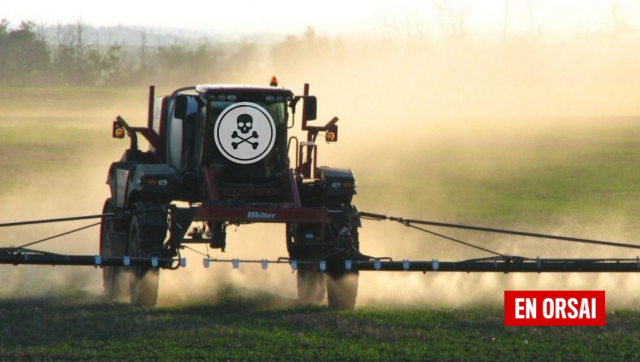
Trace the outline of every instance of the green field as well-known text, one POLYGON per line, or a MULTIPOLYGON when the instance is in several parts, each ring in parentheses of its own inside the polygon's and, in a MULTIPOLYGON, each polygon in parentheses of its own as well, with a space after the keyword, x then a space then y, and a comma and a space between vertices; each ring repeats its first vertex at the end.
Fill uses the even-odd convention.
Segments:
MULTIPOLYGON (((640 314, 632 307, 639 298, 636 279, 617 279, 597 286, 623 301, 607 303, 606 327, 504 327, 500 301, 501 291, 517 285, 508 276, 475 285, 474 275, 453 283, 446 279, 448 299, 440 297, 445 291, 431 288, 433 276, 423 276, 410 288, 402 289, 405 278, 387 279, 378 286, 380 294, 392 294, 392 289, 414 296, 393 305, 371 296, 376 277, 364 279, 360 307, 354 312, 334 312, 323 306, 298 306, 290 294, 275 292, 257 282, 239 285, 232 282, 218 283, 197 298, 150 309, 105 303, 94 289, 88 291, 73 279, 55 286, 42 285, 42 293, 31 289, 40 282, 29 279, 29 267, 1 266, 0 281, 12 288, 0 294, 0 360, 506 360, 564 361, 569 360, 640 360, 640 314), (452 302, 463 297, 470 301, 463 304, 452 302)), ((362 132, 357 119, 342 124, 339 144, 321 147, 321 164, 353 168, 359 181, 357 204, 360 209, 409 217, 547 232, 628 242, 636 241, 640 225, 637 211, 640 206, 640 117, 474 120, 433 119, 428 122, 407 118, 402 128, 371 117, 376 131, 362 132)), ((126 142, 110 139, 110 121, 119 113, 136 125, 144 123, 145 95, 141 90, 79 89, 0 89, 0 196, 6 207, 0 211, 1 220, 17 220, 97 212, 107 192, 104 182, 107 166, 126 148, 126 142), (36 107, 29 106, 32 99, 41 100, 36 107)), ((365 253, 454 260, 476 255, 459 247, 417 235, 393 224, 366 223, 360 235, 365 253)), ((602 255, 635 256, 632 251, 577 247, 573 250, 543 242, 448 232, 506 253, 533 256, 602 255)), ((4 231, 1 246, 16 245, 39 237, 33 230, 4 231)), ((571 277, 553 277, 554 284, 535 283, 535 289, 562 288, 571 277)), ((96 245, 81 245, 78 252, 95 254, 96 245)), ((592 284, 589 276, 581 280, 583 288, 592 284)), ((73 252, 73 246, 52 251, 73 252)), ((517 284, 522 290, 533 285, 517 284)))
POLYGON ((525 360, 550 361, 590 360, 607 361, 637 360, 640 353, 639 334, 636 327, 640 322, 640 314, 628 311, 608 311, 606 327, 504 327, 501 308, 491 306, 456 309, 399 309, 367 308, 352 312, 334 312, 322 307, 302 307, 269 293, 255 293, 238 297, 233 289, 222 289, 218 295, 205 303, 174 308, 138 309, 123 305, 108 305, 95 297, 73 295, 0 301, 1 344, 0 355, 3 360, 325 360, 462 360, 512 361, 525 360))

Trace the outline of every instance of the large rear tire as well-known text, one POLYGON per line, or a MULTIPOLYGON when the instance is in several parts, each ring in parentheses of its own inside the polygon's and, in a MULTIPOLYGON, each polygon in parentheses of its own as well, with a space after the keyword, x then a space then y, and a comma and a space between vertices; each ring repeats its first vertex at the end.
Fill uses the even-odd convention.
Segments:
POLYGON ((326 291, 324 273, 321 272, 318 266, 319 265, 303 264, 298 266, 297 275, 297 279, 298 301, 302 304, 320 304, 324 302, 326 291))
MULTIPOLYGON (((322 304, 325 299, 326 291, 325 276, 320 270, 318 264, 299 264, 296 273, 297 288, 298 298, 298 302, 302 304, 322 304)), ((295 224, 287 224, 287 246, 290 258, 296 260, 307 260, 315 254, 311 247, 303 245, 302 241, 298 232, 299 225, 295 224)))
POLYGON ((342 310, 354 310, 356 304, 359 276, 357 271, 351 271, 335 276, 330 276, 327 280, 328 304, 331 309, 342 310))
POLYGON ((309 245, 305 237, 307 233, 320 235, 311 225, 287 225, 287 245, 290 258, 300 261, 314 260, 311 264, 298 263, 297 278, 298 301, 303 304, 323 304, 326 294, 330 308, 340 310, 353 310, 356 304, 359 274, 355 264, 351 270, 346 270, 345 259, 356 260, 359 256, 359 238, 358 229, 360 225, 357 210, 349 204, 334 205, 333 211, 342 207, 343 212, 333 214, 331 224, 324 226, 323 239, 325 246, 309 245), (325 274, 321 271, 317 262, 319 257, 338 249, 344 250, 327 258, 327 269, 325 274))
MULTIPOLYGON (((328 262, 327 294, 328 298, 328 304, 331 309, 344 310, 354 310, 357 298, 359 279, 359 270, 347 270, 345 264, 345 258, 336 258, 328 262)), ((355 249, 359 251, 359 237, 357 227, 351 230, 350 238, 355 249)))
MULTIPOLYGON (((103 217, 101 221, 100 244, 100 255, 105 256, 122 256, 126 255, 127 250, 127 224, 126 220, 119 219, 115 220, 111 217, 103 217)), ((128 288, 129 276, 124 266, 106 266, 102 268, 103 274, 103 280, 104 296, 108 301, 112 302, 125 301, 128 295, 128 288)), ((118 211, 110 198, 105 201, 103 209, 103 214, 112 213, 118 211)))
MULTIPOLYGON (((136 214, 132 217, 129 235, 129 249, 131 257, 148 257, 157 256, 160 252, 167 233, 167 229, 166 225, 162 226, 166 219, 162 220, 165 214, 156 212, 147 214, 136 214), (156 222, 147 222, 151 218, 156 218, 156 222)), ((135 306, 154 307, 157 303, 159 284, 159 269, 148 266, 135 266, 130 268, 130 289, 131 303, 135 306)), ((156 205, 147 203, 139 206, 133 210, 149 209, 159 207, 156 205)))

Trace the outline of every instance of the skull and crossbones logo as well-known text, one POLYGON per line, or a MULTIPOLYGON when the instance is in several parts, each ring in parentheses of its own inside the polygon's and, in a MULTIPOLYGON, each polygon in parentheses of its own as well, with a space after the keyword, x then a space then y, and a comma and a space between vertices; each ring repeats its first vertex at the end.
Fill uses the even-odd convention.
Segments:
POLYGON ((231 136, 233 139, 239 138, 241 141, 231 143, 233 149, 237 149, 239 145, 245 142, 252 146, 253 150, 257 148, 259 144, 257 141, 252 142, 251 139, 255 138, 256 140, 259 136, 255 129, 251 134, 245 137, 240 136, 238 133, 239 130, 241 134, 247 134, 251 131, 252 127, 253 119, 251 115, 247 114, 242 114, 237 117, 237 123, 238 131, 233 132, 231 136))
POLYGON ((249 164, 254 163, 266 157, 274 147, 276 136, 276 124, 268 111, 258 104, 249 102, 239 102, 224 108, 215 121, 213 134, 217 148, 227 159, 240 164, 249 164))

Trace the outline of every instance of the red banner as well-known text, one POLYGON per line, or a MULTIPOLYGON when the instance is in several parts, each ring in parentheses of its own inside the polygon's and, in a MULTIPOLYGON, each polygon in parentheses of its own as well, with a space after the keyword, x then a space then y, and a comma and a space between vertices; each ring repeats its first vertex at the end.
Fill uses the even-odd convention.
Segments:
POLYGON ((504 291, 504 326, 605 326, 605 291, 504 291))

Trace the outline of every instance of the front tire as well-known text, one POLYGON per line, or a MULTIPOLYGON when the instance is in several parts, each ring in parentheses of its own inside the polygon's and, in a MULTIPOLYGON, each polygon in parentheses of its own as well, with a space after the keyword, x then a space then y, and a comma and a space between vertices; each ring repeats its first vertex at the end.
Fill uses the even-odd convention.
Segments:
POLYGON ((360 258, 358 229, 360 222, 356 208, 348 204, 334 206, 333 210, 342 209, 342 212, 332 214, 331 224, 322 226, 323 230, 316 230, 317 226, 307 225, 287 225, 287 245, 290 258, 299 261, 314 261, 310 264, 299 263, 297 273, 298 302, 305 304, 321 304, 327 295, 329 308, 340 310, 353 310, 356 304, 359 274, 356 264, 351 270, 346 270, 345 259, 356 260, 360 258), (317 262, 322 255, 331 254, 333 250, 341 250, 326 259, 327 267, 326 274, 321 271, 317 262), (311 238, 307 241, 305 234, 320 235, 321 231, 324 236, 321 241, 325 246, 308 245, 310 241, 317 244, 318 240, 311 238))
POLYGON ((320 304, 324 302, 326 292, 324 275, 319 269, 318 265, 310 264, 298 265, 297 276, 297 281, 298 299, 301 304, 320 304))
MULTIPOLYGON (((129 235, 129 249, 131 257, 148 257, 157 256, 160 252, 167 233, 166 218, 165 212, 157 212, 142 213, 136 214, 132 217, 129 235)), ((148 266, 136 266, 131 267, 130 280, 130 289, 131 303, 135 306, 154 307, 157 303, 159 284, 159 269, 148 266)), ((137 211, 147 209, 158 208, 157 205, 147 203, 140 205, 140 203, 133 209, 137 211)))
POLYGON ((332 276, 327 279, 328 304, 331 309, 342 310, 354 310, 356 303, 359 279, 359 273, 356 271, 349 271, 337 276, 332 276))
MULTIPOLYGON (((296 273, 296 277, 298 298, 298 302, 302 304, 323 304, 326 293, 325 276, 320 270, 318 264, 299 264, 296 273)), ((299 239, 298 230, 299 225, 295 224, 287 224, 287 245, 290 258, 297 260, 308 260, 315 254, 310 246, 303 246, 299 239)))
MULTIPOLYGON (((329 261, 328 266, 327 290, 328 304, 331 309, 342 310, 354 310, 356 302, 359 283, 359 270, 347 270, 345 264, 345 258, 339 257, 329 261)), ((351 242, 356 251, 359 251, 359 237, 357 229, 353 229, 350 236, 351 242)))
MULTIPOLYGON (((127 252, 128 225, 126 220, 120 219, 113 217, 103 217, 101 221, 100 244, 100 255, 105 256, 124 256, 127 252)), ((128 288, 129 276, 124 266, 105 266, 102 268, 103 274, 103 285, 105 298, 110 302, 124 301, 128 296, 128 288)), ((103 209, 103 214, 114 213, 117 209, 110 198, 105 201, 103 209)))

